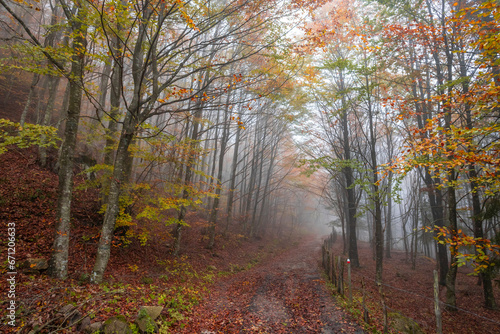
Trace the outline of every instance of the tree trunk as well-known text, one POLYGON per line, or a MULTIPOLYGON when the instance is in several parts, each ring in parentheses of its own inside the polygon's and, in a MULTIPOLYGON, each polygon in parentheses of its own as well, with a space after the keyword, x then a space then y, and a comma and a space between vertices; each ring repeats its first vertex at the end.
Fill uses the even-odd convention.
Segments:
MULTIPOLYGON (((55 101, 57 94, 59 84, 60 80, 60 77, 50 77, 49 80, 48 87, 49 93, 49 97, 42 122, 42 125, 45 126, 49 125, 53 113, 55 101)), ((39 149, 40 163, 42 167, 46 167, 47 151, 47 147, 40 146, 39 149)), ((45 142, 45 137, 46 136, 42 135, 41 142, 45 142)))
POLYGON ((21 114, 20 121, 20 126, 23 127, 26 120, 27 115, 32 103, 33 97, 36 93, 37 85, 39 81, 40 77, 40 75, 36 73, 33 76, 32 82, 30 86, 30 88, 25 106, 21 114))
MULTIPOLYGON (((234 199, 234 195, 236 180, 236 173, 238 165, 239 146, 240 142, 241 127, 238 125, 236 132, 235 145, 233 155, 231 171, 230 182, 228 193, 227 215, 226 219, 225 234, 229 227, 229 225, 232 220, 232 212, 234 199)), ((241 108, 238 116, 241 117, 241 108)))
MULTIPOLYGON (((451 251, 451 256, 450 267, 446 277, 446 298, 447 308, 450 310, 456 310, 456 295, 455 288, 456 284, 457 266, 457 259, 456 254, 458 250, 456 244, 449 247, 451 251)), ((456 199, 455 190, 452 184, 448 188, 449 224, 449 228, 451 237, 457 236, 457 222, 456 199)), ((449 172, 449 182, 454 181, 455 177, 455 172, 453 168, 447 172, 449 172)))
POLYGON ((221 140, 221 144, 218 165, 218 172, 216 182, 216 191, 214 200, 210 215, 209 224, 209 239, 208 248, 211 249, 215 246, 215 240, 217 217, 217 213, 219 209, 220 196, 222 187, 223 167, 229 133, 230 116, 229 105, 230 94, 231 90, 229 90, 227 97, 224 118, 224 123, 223 134, 221 140))
POLYGON ((86 15, 84 8, 80 5, 79 6, 76 19, 72 23, 72 30, 76 32, 72 45, 74 52, 72 59, 71 72, 69 85, 69 99, 66 124, 64 134, 64 138, 59 159, 59 178, 58 199, 56 215, 56 226, 52 257, 50 262, 50 272, 53 277, 61 279, 66 279, 68 268, 68 259, 70 232, 70 220, 73 180, 73 158, 76 145, 80 112, 81 107, 83 87, 81 85, 84 69, 87 27, 84 23, 86 15))
POLYGON ((277 154, 277 150, 279 146, 279 143, 281 139, 281 135, 280 131, 277 131, 275 137, 276 137, 275 142, 272 143, 270 160, 269 165, 267 172, 265 186, 264 184, 263 196, 261 205, 261 209, 257 223, 256 232, 259 233, 261 228, 264 214, 267 202, 267 199, 269 195, 269 187, 273 172, 274 164, 275 159, 277 154))
MULTIPOLYGON (((193 171, 193 167, 195 162, 196 156, 195 150, 196 142, 198 138, 199 134, 199 123, 203 115, 203 105, 200 103, 195 114, 194 115, 192 123, 193 128, 191 133, 190 150, 183 183, 183 187, 182 198, 184 201, 189 199, 189 192, 188 188, 191 182, 193 171)), ((183 225, 185 224, 185 216, 187 212, 187 209, 185 205, 181 205, 178 214, 178 222, 175 228, 174 233, 174 244, 173 255, 178 257, 180 251, 182 232, 183 225)))
POLYGON ((384 248, 382 222, 381 205, 381 201, 379 188, 377 156, 376 147, 376 138, 374 120, 370 90, 370 83, 367 75, 365 77, 365 81, 368 98, 368 110, 370 150, 371 163, 372 179, 372 192, 371 196, 375 211, 374 217, 375 235, 375 250, 376 272, 376 281, 379 285, 382 283, 383 263, 383 252, 384 248))
POLYGON ((254 143, 252 152, 252 156, 250 177, 248 185, 248 191, 246 195, 247 200, 245 209, 244 214, 245 215, 244 222, 244 227, 245 233, 250 234, 247 230, 248 226, 248 215, 249 215, 253 197, 253 193, 255 181, 257 177, 258 161, 260 146, 261 142, 258 137, 258 131, 260 123, 258 119, 256 126, 254 134, 254 143))
POLYGON ((125 120, 117 151, 114 165, 113 174, 111 179, 108 197, 106 204, 106 211, 104 219, 95 262, 90 282, 98 284, 102 282, 107 264, 109 260, 113 235, 115 227, 116 219, 120 210, 119 203, 119 199, 122 185, 125 181, 126 177, 126 164, 129 157, 128 149, 134 138, 135 134, 136 121, 129 112, 125 120))

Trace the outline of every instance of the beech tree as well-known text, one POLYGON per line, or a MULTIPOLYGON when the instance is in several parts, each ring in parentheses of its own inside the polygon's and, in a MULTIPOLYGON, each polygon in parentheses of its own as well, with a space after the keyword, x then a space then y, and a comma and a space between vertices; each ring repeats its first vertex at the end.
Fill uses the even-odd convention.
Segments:
POLYGON ((73 179, 73 159, 75 148, 82 100, 85 53, 87 41, 86 39, 87 27, 83 22, 87 14, 87 5, 85 1, 77 1, 70 3, 60 2, 71 31, 72 42, 71 68, 67 69, 49 50, 50 46, 44 47, 22 18, 15 13, 7 2, 3 0, 0 3, 23 28, 28 35, 31 41, 40 51, 69 81, 69 99, 62 146, 60 150, 59 163, 59 187, 56 220, 56 231, 51 262, 51 272, 54 277, 63 279, 67 277, 68 263, 68 256, 70 233, 70 219, 73 179))

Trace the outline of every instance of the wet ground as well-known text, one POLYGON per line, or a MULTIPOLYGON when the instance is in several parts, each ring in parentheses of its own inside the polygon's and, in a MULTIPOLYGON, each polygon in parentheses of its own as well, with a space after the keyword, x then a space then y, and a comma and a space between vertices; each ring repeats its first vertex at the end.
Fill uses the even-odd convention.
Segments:
POLYGON ((220 280, 211 288, 212 292, 194 311, 191 322, 179 332, 186 333, 318 333, 364 333, 358 325, 350 321, 348 316, 335 305, 334 299, 329 293, 321 276, 318 266, 320 239, 313 237, 308 237, 288 250, 248 270, 243 271, 220 280))

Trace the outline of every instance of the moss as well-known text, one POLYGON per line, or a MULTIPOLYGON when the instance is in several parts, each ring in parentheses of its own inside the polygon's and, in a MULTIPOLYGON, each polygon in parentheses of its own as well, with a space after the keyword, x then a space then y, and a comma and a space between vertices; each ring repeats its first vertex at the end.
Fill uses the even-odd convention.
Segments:
POLYGON ((423 334, 425 333, 420 327, 417 322, 397 312, 393 312, 388 314, 389 319, 391 319, 392 323, 391 327, 398 332, 404 333, 419 334, 423 334))

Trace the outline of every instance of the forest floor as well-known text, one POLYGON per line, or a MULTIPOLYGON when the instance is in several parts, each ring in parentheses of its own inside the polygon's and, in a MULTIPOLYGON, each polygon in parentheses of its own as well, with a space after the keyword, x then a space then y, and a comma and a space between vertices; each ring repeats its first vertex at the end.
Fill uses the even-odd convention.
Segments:
MULTIPOLYGON (((236 231, 218 236, 216 248, 212 250, 206 248, 205 220, 197 214, 191 214, 180 258, 171 257, 171 240, 168 227, 153 228, 144 247, 138 238, 131 238, 126 246, 120 236, 116 237, 104 284, 92 285, 87 282, 93 264, 101 219, 97 191, 81 186, 75 193, 68 279, 64 282, 53 279, 44 274, 18 272, 15 298, 18 302, 18 333, 27 333, 35 327, 45 326, 43 332, 65 332, 57 322, 51 322, 59 310, 69 303, 77 306, 82 315, 89 316, 94 323, 119 314, 132 323, 141 305, 164 305, 164 326, 172 333, 322 333, 357 332, 363 317, 360 308, 362 279, 366 287, 366 303, 370 316, 370 325, 363 325, 368 332, 382 331, 382 310, 379 291, 373 282, 375 266, 369 244, 359 243, 361 268, 353 268, 354 305, 349 305, 345 297, 331 296, 333 289, 318 267, 320 238, 295 234, 280 239, 269 236, 256 240, 249 240, 236 231)), ((36 149, 14 149, 2 155, 0 162, 0 223, 5 229, 7 222, 16 222, 16 259, 19 265, 27 258, 49 257, 53 238, 57 184, 57 175, 38 166, 36 149)), ((384 260, 384 292, 389 310, 390 331, 395 333, 394 311, 415 320, 425 333, 435 333, 432 279, 435 261, 418 255, 415 270, 402 251, 392 251, 392 258, 384 260)), ((482 305, 482 290, 475 277, 469 276, 472 269, 461 267, 457 278, 458 312, 443 311, 443 333, 500 333, 500 311, 487 310, 482 305)), ((12 332, 5 325, 6 300, 4 293, 0 303, 1 333, 12 332)), ((499 287, 495 286, 496 300, 500 301, 499 287)), ((0 251, 6 255, 5 243, 1 243, 0 251)), ((82 185, 82 176, 77 176, 76 185, 82 185)), ((341 242, 334 247, 340 255, 341 242)), ((444 300, 445 289, 441 287, 440 296, 444 300)))
MULTIPOLYGON (((150 230, 145 246, 137 235, 126 239, 116 235, 104 283, 97 285, 88 284, 88 276, 92 269, 102 218, 99 212, 98 191, 83 186, 83 175, 77 175, 75 196, 72 205, 73 217, 71 231, 68 280, 62 281, 53 279, 44 273, 20 268, 27 258, 49 258, 53 240, 57 194, 57 176, 50 170, 41 168, 38 163, 36 149, 13 149, 2 155, 0 162, 0 213, 1 235, 6 235, 7 223, 14 222, 16 230, 16 263, 19 267, 16 279, 17 327, 7 327, 6 309, 9 301, 4 293, 0 300, 0 333, 28 333, 36 328, 41 333, 76 333, 75 328, 67 328, 58 320, 58 313, 69 304, 76 306, 80 314, 94 322, 101 322, 113 316, 122 315, 130 324, 134 321, 141 305, 164 305, 162 326, 170 333, 296 333, 321 333, 356 332, 357 328, 335 304, 324 284, 318 266, 321 239, 293 233, 281 238, 268 235, 259 239, 250 240, 238 233, 237 223, 226 236, 218 235, 215 249, 207 249, 206 223, 202 216, 192 213, 187 220, 190 226, 184 233, 181 257, 171 256, 172 239, 170 233, 171 226, 147 226, 150 230)), ((0 253, 7 254, 6 243, 1 242, 0 253)), ((3 278, 6 274, 6 267, 1 267, 0 273, 3 278)))
MULTIPOLYGON (((119 313, 132 323, 141 305, 164 305, 164 325, 173 333, 331 333, 359 331, 356 321, 361 323, 361 280, 366 286, 366 304, 370 314, 370 326, 364 326, 370 331, 382 330, 382 310, 378 288, 373 284, 375 265, 369 244, 359 243, 361 268, 353 268, 354 306, 347 303, 345 297, 331 297, 332 288, 318 268, 320 240, 316 237, 294 234, 280 239, 270 236, 257 240, 248 240, 235 228, 224 237, 219 234, 216 249, 207 250, 206 219, 192 212, 188 218, 190 226, 183 242, 182 255, 177 258, 170 255, 172 242, 169 227, 147 226, 150 232, 144 247, 137 235, 124 246, 122 237, 117 235, 104 283, 99 285, 88 284, 87 279, 92 268, 102 217, 99 213, 98 190, 83 186, 83 175, 76 175, 77 188, 72 206, 73 217, 68 281, 60 282, 43 274, 19 272, 17 276, 16 297, 18 308, 16 333, 27 333, 35 327, 45 326, 43 332, 65 332, 62 325, 52 321, 59 310, 69 303, 77 306, 80 312, 97 322, 119 313), (345 308, 348 315, 338 308, 345 308)), ((0 235, 5 236, 7 222, 16 222, 16 260, 19 265, 27 258, 49 258, 53 239, 57 190, 57 174, 39 166, 36 149, 13 149, 0 157, 0 235)), ((384 292, 390 314, 397 312, 416 321, 425 333, 435 333, 432 271, 437 267, 434 260, 418 255, 414 270, 403 251, 392 251, 392 259, 384 259, 384 292)), ((472 269, 461 267, 457 279, 458 312, 443 311, 443 333, 500 333, 500 311, 485 309, 482 305, 482 287, 477 285, 477 278, 469 275, 472 269)), ((0 298, 0 333, 12 332, 5 324, 6 294, 0 298)), ((500 303, 500 286, 494 285, 496 301, 500 303)), ((6 242, 0 242, 0 252, 6 255, 6 242)), ((336 255, 341 253, 341 243, 336 243, 336 255)), ((394 320, 390 315, 390 330, 394 332, 394 320)), ((445 288, 440 289, 440 298, 444 300, 445 288)), ((0 274, 4 278, 5 268, 1 267, 0 274)), ((66 333, 75 333, 71 328, 66 333)))
POLYGON ((298 333, 363 333, 360 327, 336 305, 323 279, 318 267, 319 246, 321 241, 318 237, 308 236, 298 241, 290 248, 249 271, 237 273, 215 284, 204 302, 194 309, 196 316, 191 319, 180 333, 298 333))
MULTIPOLYGON (((383 291, 389 316, 389 328, 393 330, 397 327, 401 315, 408 319, 413 319, 424 333, 436 333, 436 327, 433 291, 433 272, 436 268, 436 261, 419 253, 414 266, 405 252, 400 250, 392 250, 390 259, 384 258, 383 269, 383 291)), ((456 284, 457 303, 458 311, 449 311, 444 306, 446 287, 440 286, 440 293, 443 333, 470 334, 477 333, 500 333, 500 310, 486 309, 483 305, 484 301, 482 287, 477 284, 478 278, 472 275, 473 270, 464 266, 458 269, 456 284)), ((345 298, 338 298, 340 304, 350 309, 361 322, 363 310, 361 304, 363 292, 362 286, 364 282, 366 303, 373 328, 383 330, 382 298, 378 287, 375 283, 375 263, 369 243, 358 242, 358 248, 360 263, 360 268, 352 268, 352 278, 354 306, 347 305, 345 298)), ((335 256, 342 254, 342 242, 338 242, 333 246, 335 256)), ((500 286, 495 284, 494 291, 497 304, 500 304, 500 286)), ((348 277, 344 273, 344 280, 348 277)))

